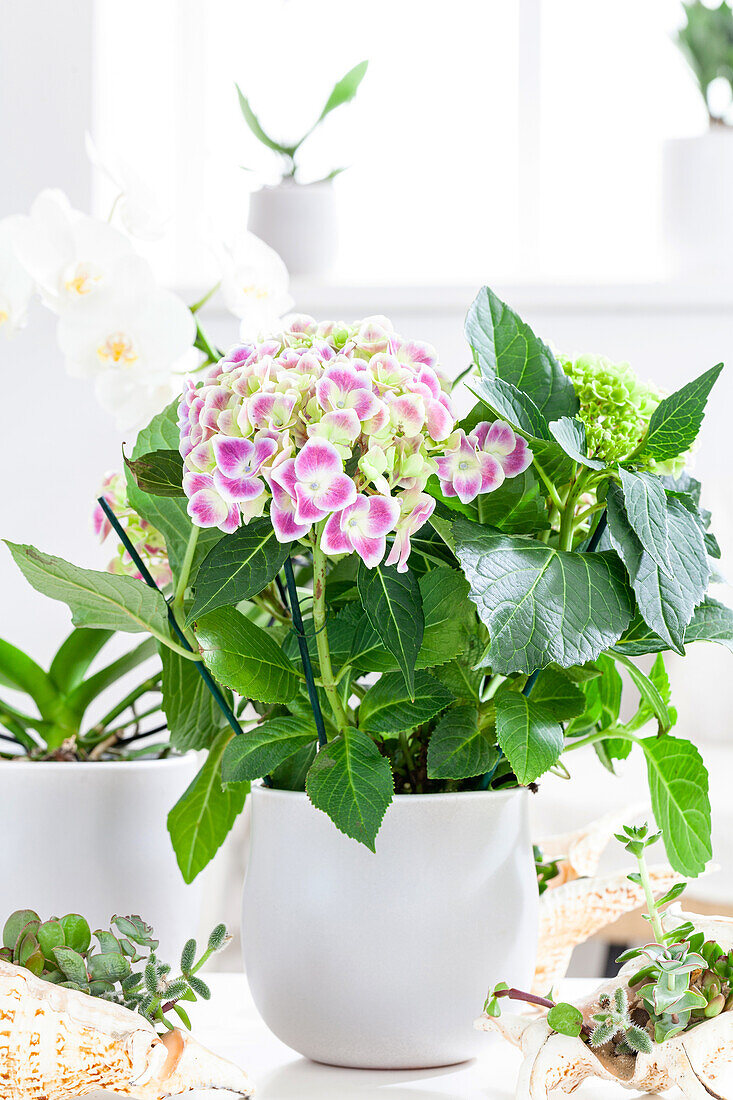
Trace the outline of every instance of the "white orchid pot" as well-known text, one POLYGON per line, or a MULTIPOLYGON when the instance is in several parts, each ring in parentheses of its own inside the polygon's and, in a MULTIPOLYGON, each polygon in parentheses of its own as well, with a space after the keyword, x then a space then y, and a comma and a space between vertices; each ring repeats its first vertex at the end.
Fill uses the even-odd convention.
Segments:
POLYGON ((672 266, 680 277, 707 280, 723 277, 733 279, 733 135, 733 128, 718 126, 701 135, 671 140, 665 143, 663 158, 664 195, 663 200, 665 242, 669 249, 672 266))
POLYGON ((198 771, 195 753, 176 758, 151 761, 81 763, 28 761, 0 762, 0 924, 14 909, 31 908, 44 918, 80 911, 94 928, 107 928, 112 914, 138 914, 152 924, 161 942, 161 956, 174 962, 186 940, 197 930, 201 894, 197 886, 186 886, 177 865, 166 826, 166 816, 198 771))
POLYGON ((388 810, 376 841, 376 855, 344 835, 300 793, 253 788, 251 851, 244 891, 243 942, 246 975, 256 1004, 267 1025, 287 1045, 315 1061, 345 1066, 377 1069, 422 1068, 456 1063, 472 1057, 481 1049, 481 1038, 472 1028, 490 985, 503 980, 526 987, 534 972, 538 923, 538 895, 528 823, 528 795, 523 791, 397 796, 388 810))
POLYGON ((304 185, 285 180, 276 186, 266 186, 251 195, 248 225, 249 230, 268 244, 280 255, 291 275, 324 275, 332 265, 337 247, 338 229, 334 188, 331 180, 304 185))

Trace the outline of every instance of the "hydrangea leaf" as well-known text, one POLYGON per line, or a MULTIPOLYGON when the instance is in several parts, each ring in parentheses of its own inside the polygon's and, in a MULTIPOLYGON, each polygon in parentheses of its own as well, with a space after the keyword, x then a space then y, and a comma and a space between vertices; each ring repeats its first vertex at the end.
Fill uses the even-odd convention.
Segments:
POLYGON ((575 461, 594 470, 600 470, 605 468, 606 464, 603 460, 589 457, 587 453, 587 443, 585 426, 580 420, 566 416, 550 423, 549 428, 551 434, 560 445, 566 454, 575 461))
POLYGON ((294 697, 298 689, 299 679, 295 666, 272 637, 235 609, 226 607, 209 613, 198 620, 196 631, 197 642, 204 662, 220 684, 230 688, 242 697, 255 699, 265 703, 285 703, 294 697))
POLYGON ((669 537, 667 507, 667 497, 664 486, 659 478, 650 473, 629 471, 621 467, 619 471, 626 515, 628 522, 645 550, 668 576, 672 569, 669 554, 669 537))
POLYGON ((222 787, 221 762, 226 746, 234 735, 231 730, 225 729, 220 733, 210 749, 205 763, 190 785, 169 813, 167 823, 177 861, 185 882, 191 883, 214 856, 230 831, 237 816, 242 810, 250 785, 243 783, 222 787))
POLYGON ((560 669, 549 667, 542 670, 532 688, 531 695, 533 703, 543 705, 558 721, 566 721, 584 714, 586 700, 583 691, 560 669))
POLYGON ((493 374, 531 396, 533 402, 547 420, 577 413, 579 405, 573 386, 550 349, 534 334, 529 326, 487 287, 482 287, 470 307, 465 322, 465 334, 475 354, 483 376, 493 374))
POLYGON ((671 459, 688 450, 695 440, 700 429, 708 396, 723 367, 721 362, 680 389, 662 400, 653 413, 642 449, 642 456, 660 461, 671 459))
POLYGON ((708 775, 701 757, 696 747, 686 740, 665 736, 644 738, 640 741, 646 757, 652 806, 655 819, 663 834, 666 851, 671 864, 677 871, 689 877, 695 877, 701 873, 712 856, 711 839, 711 813, 708 792, 708 775))
POLYGON ((201 563, 196 578, 194 600, 188 619, 189 624, 202 615, 223 606, 232 606, 261 592, 280 572, 289 554, 290 545, 278 542, 269 518, 264 517, 255 520, 218 540, 201 563))
POLYGON ((528 395, 503 379, 489 376, 471 380, 470 390, 494 413, 509 423, 512 427, 528 437, 549 440, 550 436, 547 420, 528 395))
POLYGON ((671 570, 669 576, 646 551, 630 524, 621 491, 613 485, 608 492, 608 530, 612 544, 623 561, 636 596, 640 613, 649 626, 676 652, 684 653, 685 632, 696 607, 704 596, 710 576, 710 571, 702 533, 694 517, 680 500, 670 496, 666 502, 668 537, 668 551, 671 570))
MULTIPOLYGON (((480 495, 477 499, 477 505, 473 515, 467 517, 495 527, 507 534, 535 534, 549 528, 549 524, 546 500, 542 494, 539 480, 530 468, 516 477, 508 478, 493 492, 480 495)), ((457 497, 448 500, 458 501, 457 497)))
POLYGON ((496 697, 496 729, 498 742, 507 758, 520 784, 525 785, 537 779, 557 762, 562 751, 564 741, 562 727, 549 709, 518 692, 506 691, 496 697))
POLYGON ((418 671, 415 675, 413 699, 400 672, 385 673, 366 693, 359 707, 359 723, 361 728, 372 733, 397 733, 410 730, 433 717, 453 701, 453 695, 448 688, 426 671, 418 671))
POLYGON ((591 661, 618 639, 629 624, 634 603, 622 565, 614 553, 578 553, 561 551, 532 539, 506 536, 491 528, 473 524, 460 517, 452 524, 457 553, 471 587, 471 597, 491 636, 485 659, 497 673, 530 672, 554 662, 564 667, 591 661))
POLYGON ((492 769, 499 756, 494 729, 490 731, 479 727, 477 707, 469 705, 462 705, 451 708, 440 718, 430 738, 427 762, 428 776, 433 779, 452 779, 457 780, 484 774, 492 769))
POLYGON ((225 723, 226 719, 202 677, 196 664, 182 657, 167 647, 160 646, 160 654, 163 668, 162 689, 162 708, 165 714, 171 742, 181 752, 208 748, 225 723))
POLYGON ((306 778, 306 791, 314 806, 328 815, 339 830, 374 851, 376 837, 394 792, 394 782, 390 763, 379 751, 373 740, 361 730, 349 728, 317 753, 306 778))
POLYGON ((398 573, 396 567, 380 565, 370 569, 360 562, 357 578, 357 585, 360 599, 369 621, 385 646, 394 656, 403 673, 411 696, 414 692, 415 665, 422 644, 424 631, 424 617, 421 594, 417 579, 412 572, 398 573))
POLYGON ((154 496, 173 497, 185 497, 182 484, 183 476, 183 462, 178 449, 162 449, 145 454, 136 459, 131 459, 122 453, 126 467, 131 472, 137 486, 143 491, 154 496))
POLYGON ((142 582, 131 577, 84 569, 57 557, 44 553, 29 545, 20 545, 5 541, 14 559, 27 581, 36 591, 67 604, 71 608, 73 625, 131 632, 149 632, 159 636, 168 636, 167 613, 165 601, 162 595, 142 582))
MULTIPOLYGON (((684 645, 696 641, 717 642, 733 652, 733 610, 711 597, 707 597, 696 607, 692 618, 684 633, 684 645)), ((638 614, 628 629, 615 645, 613 649, 628 656, 639 656, 644 654, 664 651, 670 648, 669 644, 656 633, 638 614)))
POLYGON ((257 779, 268 774, 298 751, 314 742, 316 738, 315 726, 301 718, 286 716, 279 716, 265 721, 233 738, 226 747, 222 762, 222 777, 225 782, 238 782, 257 779))

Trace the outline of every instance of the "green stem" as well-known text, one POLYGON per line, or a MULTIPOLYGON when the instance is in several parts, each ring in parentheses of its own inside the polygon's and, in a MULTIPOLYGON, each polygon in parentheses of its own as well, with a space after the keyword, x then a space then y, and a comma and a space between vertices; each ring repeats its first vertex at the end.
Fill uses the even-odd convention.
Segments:
POLYGON ((660 916, 655 901, 644 853, 642 851, 637 860, 641 882, 644 891, 646 903, 651 925, 655 936, 656 942, 664 944, 664 931, 661 922, 660 916))
POLYGON ((322 685, 333 712, 339 732, 345 733, 350 724, 338 690, 332 668, 330 650, 326 627, 326 604, 325 600, 326 580, 326 558, 320 546, 321 529, 318 529, 313 542, 313 607, 312 612, 322 685))
POLYGON ((534 457, 533 464, 537 472, 547 488, 549 495, 555 506, 558 510, 562 510, 563 505, 561 499, 558 494, 554 484, 545 472, 535 457, 534 457))
POLYGON ((481 697, 480 702, 484 703, 487 702, 493 698, 501 684, 506 681, 508 677, 498 674, 494 674, 485 693, 481 697))
POLYGON ((182 565, 176 586, 173 604, 174 611, 179 611, 183 609, 185 593, 187 587, 200 532, 200 528, 192 524, 191 532, 188 541, 182 565))
POLYGON ((414 771, 415 766, 413 757, 406 732, 402 731, 399 735, 400 743, 409 773, 415 772, 414 771))
POLYGON ((618 738, 631 741, 636 744, 639 740, 622 727, 610 727, 604 730, 594 732, 586 737, 575 740, 565 746, 563 752, 568 752, 591 745, 597 742, 611 738, 618 738))

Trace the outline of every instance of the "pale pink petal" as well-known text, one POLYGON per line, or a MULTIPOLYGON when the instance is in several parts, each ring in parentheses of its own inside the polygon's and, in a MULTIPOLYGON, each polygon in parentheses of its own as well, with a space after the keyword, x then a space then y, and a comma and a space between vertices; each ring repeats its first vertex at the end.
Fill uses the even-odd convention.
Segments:
POLYGON ((425 420, 424 403, 418 395, 406 394, 388 399, 391 420, 396 430, 401 431, 408 437, 416 436, 421 430, 425 420))
POLYGON ((497 455, 510 455, 514 449, 516 441, 515 433, 509 425, 502 421, 496 421, 491 426, 488 432, 483 448, 497 455))
POLYGON ((202 491, 213 488, 213 478, 211 474, 185 472, 182 481, 183 488, 186 496, 190 498, 195 494, 202 491))
POLYGON ((335 447, 325 439, 311 438, 305 445, 295 459, 295 474, 300 481, 307 482, 316 477, 320 478, 341 475, 343 468, 342 461, 335 447))
POLYGON ((295 514, 298 522, 310 524, 314 522, 319 522, 326 517, 328 511, 318 507, 312 498, 307 488, 302 483, 298 482, 295 485, 295 493, 296 505, 295 514))
POLYGON ((288 543, 305 536, 313 525, 309 522, 298 523, 292 505, 288 497, 285 506, 278 506, 274 498, 270 510, 270 518, 276 538, 281 543, 288 543))
POLYGON ((295 494, 295 486, 297 479, 295 471, 295 462, 293 458, 288 458, 283 461, 279 462, 271 467, 266 476, 267 476, 273 490, 273 495, 275 492, 275 486, 279 487, 288 494, 290 498, 294 498, 295 494))
POLYGON ((226 501, 233 502, 246 501, 256 499, 264 492, 264 484, 259 477, 250 477, 228 478, 217 469, 213 474, 215 488, 226 501))
POLYGON ((220 472, 228 478, 237 478, 250 471, 254 452, 254 444, 248 439, 219 436, 213 440, 212 445, 217 467, 220 472))
POLYGON ((465 470, 459 470, 453 477, 452 484, 456 494, 465 505, 470 502, 480 493, 482 486, 482 475, 478 468, 472 468, 465 470))
POLYGON ((360 523, 360 528, 368 537, 376 538, 381 537, 394 528, 400 518, 400 507, 398 502, 395 498, 381 495, 368 496, 368 510, 366 523, 360 523))
POLYGON ((441 402, 437 400, 429 400, 427 403, 427 425, 430 436, 436 441, 442 441, 448 438, 452 431, 454 422, 449 413, 441 402))
POLYGON ((321 537, 321 548, 325 553, 337 555, 350 552, 352 548, 350 539, 341 529, 340 521, 341 517, 341 513, 333 513, 326 522, 321 537))
MULTIPOLYGON (((204 528, 221 527, 229 520, 231 508, 214 489, 202 489, 191 497, 188 502, 187 511, 195 526, 204 528)), ((236 529, 237 524, 231 529, 236 529)))
POLYGON ((508 455, 500 460, 507 477, 513 477, 518 475, 528 469, 533 460, 533 455, 526 442, 522 437, 517 436, 514 450, 508 455))
POLYGON ((353 548, 368 568, 373 568, 381 562, 384 556, 386 548, 386 539, 384 535, 378 538, 372 538, 362 535, 357 532, 350 537, 353 548))
POLYGON ((483 452, 479 452, 478 459, 479 457, 481 484, 480 492, 485 493, 494 491, 502 484, 505 479, 505 473, 500 459, 491 454, 483 452))

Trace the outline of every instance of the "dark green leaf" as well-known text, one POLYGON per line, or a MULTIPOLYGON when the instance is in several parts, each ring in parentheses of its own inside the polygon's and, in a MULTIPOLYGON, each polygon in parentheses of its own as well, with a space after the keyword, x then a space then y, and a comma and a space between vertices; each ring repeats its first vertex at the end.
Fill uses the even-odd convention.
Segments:
POLYGON ((583 693, 564 672, 559 669, 550 667, 542 670, 531 690, 531 696, 533 704, 541 704, 559 721, 566 721, 584 713, 586 700, 583 693))
POLYGON ((585 425, 578 419, 565 416, 549 424, 550 432, 566 454, 575 461, 594 470, 600 470, 605 468, 606 462, 588 456, 585 425))
POLYGON ((428 776, 433 779, 453 779, 457 780, 487 773, 494 766, 499 756, 494 729, 481 729, 478 722, 479 714, 476 706, 462 705, 451 708, 440 718, 430 738, 427 762, 428 776))
POLYGON ((664 461, 675 457, 689 449, 700 429, 708 396, 723 367, 720 363, 680 389, 662 400, 652 414, 646 438, 642 445, 642 454, 658 461, 664 461))
POLYGON ((166 647, 161 647, 161 656, 163 667, 162 694, 162 707, 166 717, 171 743, 181 752, 208 748, 226 721, 225 717, 201 675, 196 664, 183 658, 166 647))
POLYGON ((712 854, 711 843, 711 815, 708 794, 708 776, 698 749, 687 741, 667 736, 643 738, 640 743, 646 755, 652 807, 657 824, 662 831, 668 857, 674 869, 689 877, 695 877, 703 871, 712 854))
POLYGON ((357 92, 358 88, 368 69, 368 61, 365 60, 353 67, 334 87, 319 117, 319 122, 325 118, 331 111, 340 106, 353 100, 357 92))
POLYGON ((460 516, 453 525, 456 551, 471 587, 471 596, 491 636, 486 658, 495 673, 530 672, 554 662, 563 666, 587 663, 616 641, 630 621, 633 603, 621 563, 614 553, 584 553, 564 552, 528 538, 506 536, 491 528, 472 524, 460 516))
MULTIPOLYGON (((733 611, 718 601, 707 596, 695 610, 691 621, 685 631, 684 639, 685 645, 694 641, 718 642, 733 652, 733 611)), ((615 646, 616 651, 632 656, 663 651, 671 647, 637 615, 629 628, 615 646)))
POLYGON ((184 474, 182 457, 178 449, 161 449, 142 455, 136 459, 130 459, 123 453, 125 465, 132 475, 139 489, 153 496, 172 497, 185 497, 182 483, 184 474))
POLYGON ((70 981, 80 985, 85 985, 87 981, 87 973, 84 960, 78 952, 67 946, 61 946, 54 949, 53 953, 58 966, 70 981))
POLYGON ((225 782, 237 782, 256 779, 266 775, 293 755, 300 749, 313 743, 316 737, 314 725, 300 718, 283 716, 269 719, 237 736, 227 745, 222 762, 222 777, 225 782))
POLYGON ((361 702, 359 710, 359 724, 362 729, 376 733, 395 733, 410 730, 428 720, 453 701, 453 694, 435 678, 425 671, 419 671, 415 674, 414 687, 414 697, 408 690, 401 672, 386 673, 369 689, 361 702))
POLYGON ((217 737, 201 770, 168 815, 168 828, 179 867, 185 881, 190 884, 215 855, 242 809, 249 789, 248 784, 242 783, 222 789, 221 762, 225 747, 234 735, 229 729, 225 729, 217 737))
POLYGON ((28 655, 7 641, 0 639, 0 682, 12 689, 25 692, 35 702, 41 716, 51 716, 59 704, 59 690, 49 675, 28 655))
POLYGON ((80 953, 84 953, 88 950, 91 943, 91 931, 88 923, 84 917, 78 914, 66 914, 60 921, 64 934, 64 942, 66 946, 80 953))
POLYGON ((434 674, 453 694, 457 700, 475 701, 479 700, 481 686, 485 673, 473 669, 474 658, 468 655, 439 666, 434 670, 434 674))
POLYGON ((394 784, 390 763, 380 752, 370 737, 358 729, 350 728, 345 734, 339 736, 318 752, 307 776, 306 789, 313 806, 327 814, 339 830, 375 851, 375 839, 387 808, 392 799, 394 784))
POLYGON ((63 927, 58 919, 53 919, 48 921, 41 923, 36 934, 41 949, 45 958, 49 963, 54 964, 55 960, 53 953, 54 948, 65 945, 65 937, 63 927))
POLYGON ((360 561, 357 584, 360 599, 369 621, 385 646, 394 656, 403 673, 411 696, 414 692, 416 660, 422 644, 424 631, 424 618, 421 594, 417 579, 411 571, 399 573, 395 567, 379 565, 370 570, 360 561))
POLYGON ((657 719, 660 733, 667 733, 673 724, 665 701, 653 680, 634 664, 630 658, 618 654, 614 654, 615 659, 625 667, 629 675, 647 706, 649 711, 657 719))
POLYGON ((482 287, 469 309, 465 325, 465 333, 483 374, 492 373, 530 395, 536 405, 548 420, 567 415, 573 415, 578 411, 579 403, 572 384, 548 347, 536 337, 529 326, 487 287, 482 287))
POLYGON ((620 468, 621 487, 627 520, 645 551, 668 576, 672 568, 669 555, 669 536, 667 512, 667 497, 660 479, 652 474, 642 472, 636 473, 620 468))
POLYGON ((90 979, 114 983, 119 982, 131 974, 131 966, 129 961, 123 954, 119 953, 104 953, 90 956, 87 965, 90 979))
POLYGON ((82 569, 62 559, 44 553, 31 546, 6 542, 16 563, 32 587, 51 598, 67 603, 72 612, 72 620, 76 626, 96 627, 131 632, 144 631, 168 636, 166 604, 162 595, 132 577, 82 569))
POLYGON ((498 741, 520 783, 525 784, 532 782, 551 768, 558 760, 563 747, 563 730, 548 708, 534 702, 523 694, 512 691, 506 691, 496 696, 496 728, 498 741))
POLYGON ((196 578, 194 602, 188 617, 189 623, 206 613, 223 606, 232 606, 261 592, 280 572, 289 554, 290 545, 278 542, 269 518, 263 517, 255 520, 220 539, 207 555, 201 564, 196 578))
POLYGON ((529 396, 501 378, 484 377, 479 379, 472 379, 470 390, 487 405, 489 409, 523 434, 543 440, 550 440, 549 428, 546 419, 529 396))
POLYGON ((637 601, 640 613, 649 626, 672 648, 683 654, 685 633, 696 606, 703 598, 707 585, 710 571, 701 532, 693 516, 678 499, 669 496, 667 503, 668 544, 671 572, 668 576, 644 549, 629 523, 621 492, 612 485, 608 495, 608 528, 612 544, 625 564, 637 601))
POLYGON ((314 741, 296 752, 270 773, 270 779, 273 787, 277 789, 305 791, 306 778, 316 754, 316 742, 314 741))
POLYGON ((224 607, 211 612, 199 619, 196 629, 196 636, 202 657, 206 665, 220 683, 246 698, 252 698, 265 703, 283 703, 291 700, 298 690, 298 675, 295 667, 274 639, 265 631, 255 625, 234 608, 224 607))

